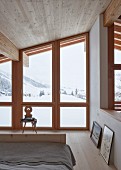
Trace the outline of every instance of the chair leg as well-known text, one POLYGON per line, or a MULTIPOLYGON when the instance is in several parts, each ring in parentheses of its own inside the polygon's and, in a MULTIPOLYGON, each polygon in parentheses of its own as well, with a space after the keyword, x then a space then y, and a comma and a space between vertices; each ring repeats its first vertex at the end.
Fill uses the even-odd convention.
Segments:
POLYGON ((24 133, 25 125, 26 127, 26 123, 25 121, 22 133, 24 133))
POLYGON ((35 121, 34 128, 35 132, 37 133, 36 127, 36 123, 35 121))

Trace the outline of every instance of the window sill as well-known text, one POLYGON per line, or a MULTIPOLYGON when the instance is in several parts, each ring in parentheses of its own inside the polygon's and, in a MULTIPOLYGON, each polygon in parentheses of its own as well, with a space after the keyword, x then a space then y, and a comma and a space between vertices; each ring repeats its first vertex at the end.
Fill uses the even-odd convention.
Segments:
POLYGON ((118 112, 114 110, 104 109, 100 109, 101 111, 109 115, 115 119, 121 122, 121 112, 118 112))

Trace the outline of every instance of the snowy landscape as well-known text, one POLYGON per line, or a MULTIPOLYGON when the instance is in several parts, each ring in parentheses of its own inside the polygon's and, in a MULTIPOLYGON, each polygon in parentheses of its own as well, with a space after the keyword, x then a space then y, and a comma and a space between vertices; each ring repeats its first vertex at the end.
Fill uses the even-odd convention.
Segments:
MULTIPOLYGON (((23 80, 24 80, 23 83, 24 94, 23 95, 24 101, 32 101, 32 102, 36 101, 51 102, 52 100, 52 87, 48 87, 50 86, 46 84, 43 84, 40 82, 35 81, 28 77, 24 77, 23 80)), ((12 93, 11 76, 10 74, 5 72, 6 71, 0 71, 0 101, 11 101, 12 93)), ((61 100, 67 102, 65 101, 74 102, 72 101, 81 102, 85 102, 86 100, 86 93, 83 89, 81 90, 76 88, 74 89, 68 87, 64 87, 60 90, 60 94, 61 100)), ((121 71, 116 71, 115 74, 115 101, 121 101, 121 71)))
MULTIPOLYGON (((52 87, 48 87, 50 86, 46 84, 43 84, 40 82, 34 80, 28 77, 24 76, 23 79, 23 92, 24 90, 23 97, 24 101, 30 101, 35 102, 33 101, 51 102, 52 100, 52 87)), ((0 101, 11 101, 12 93, 11 76, 10 74, 5 72, 6 71, 0 71, 0 101)), ((74 89, 67 87, 63 87, 60 91, 61 100, 64 101, 70 101, 85 102, 86 100, 86 94, 84 90, 74 89)))

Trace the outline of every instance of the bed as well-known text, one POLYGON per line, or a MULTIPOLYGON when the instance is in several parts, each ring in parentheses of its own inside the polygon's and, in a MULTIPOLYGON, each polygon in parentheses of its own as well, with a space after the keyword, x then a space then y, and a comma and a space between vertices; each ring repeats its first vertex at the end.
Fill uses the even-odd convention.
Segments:
MULTIPOLYGON (((10 141, 0 142, 0 169, 3 170, 73 170, 73 166, 75 165, 75 159, 70 147, 65 143, 64 144, 63 139, 61 143, 58 139, 57 141, 57 137, 58 136, 54 137, 54 143, 51 138, 51 142, 49 141, 36 141, 38 142, 24 141, 18 142, 10 141), (55 140, 56 138, 56 142, 55 140)), ((59 137, 59 139, 62 139, 62 137, 59 137)), ((48 140, 50 138, 49 136, 48 140)), ((46 138, 47 140, 47 135, 46 138)))

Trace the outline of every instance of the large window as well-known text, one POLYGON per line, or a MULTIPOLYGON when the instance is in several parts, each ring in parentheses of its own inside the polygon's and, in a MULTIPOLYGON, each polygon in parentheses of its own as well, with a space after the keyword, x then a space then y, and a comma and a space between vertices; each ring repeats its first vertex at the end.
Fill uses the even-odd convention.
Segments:
POLYGON ((114 77, 114 109, 118 111, 120 111, 121 109, 121 23, 119 22, 115 22, 114 25, 114 61, 113 65, 114 75, 113 73, 114 77))
POLYGON ((59 97, 60 121, 60 128, 86 128, 87 126, 87 121, 88 117, 87 114, 88 106, 87 102, 88 100, 88 84, 87 79, 88 81, 88 74, 87 67, 88 59, 86 51, 86 41, 85 37, 79 37, 76 39, 70 39, 63 41, 60 42, 60 93, 59 97))
MULTIPOLYGON (((78 35, 35 46, 19 50, 19 61, 11 61, 6 56, 1 55, 0 60, 0 118, 1 116, 0 125, 0 129, 7 129, 20 130, 24 127, 20 122, 21 119, 25 117, 25 106, 31 106, 32 110, 31 115, 37 119, 37 129, 56 130, 66 129, 80 130, 85 129, 89 129, 89 64, 88 33, 84 34, 78 35)), ((26 129, 31 129, 32 125, 27 122, 26 129)))
MULTIPOLYGON (((34 117, 38 119, 37 126, 39 128, 62 129, 88 129, 89 109, 89 92, 88 69, 88 36, 87 34, 82 36, 77 36, 61 40, 56 41, 51 44, 42 45, 39 47, 25 51, 27 57, 24 61, 23 57, 23 105, 31 105, 33 109, 32 113, 34 117)), ((23 108, 23 118, 25 113, 23 108)))

